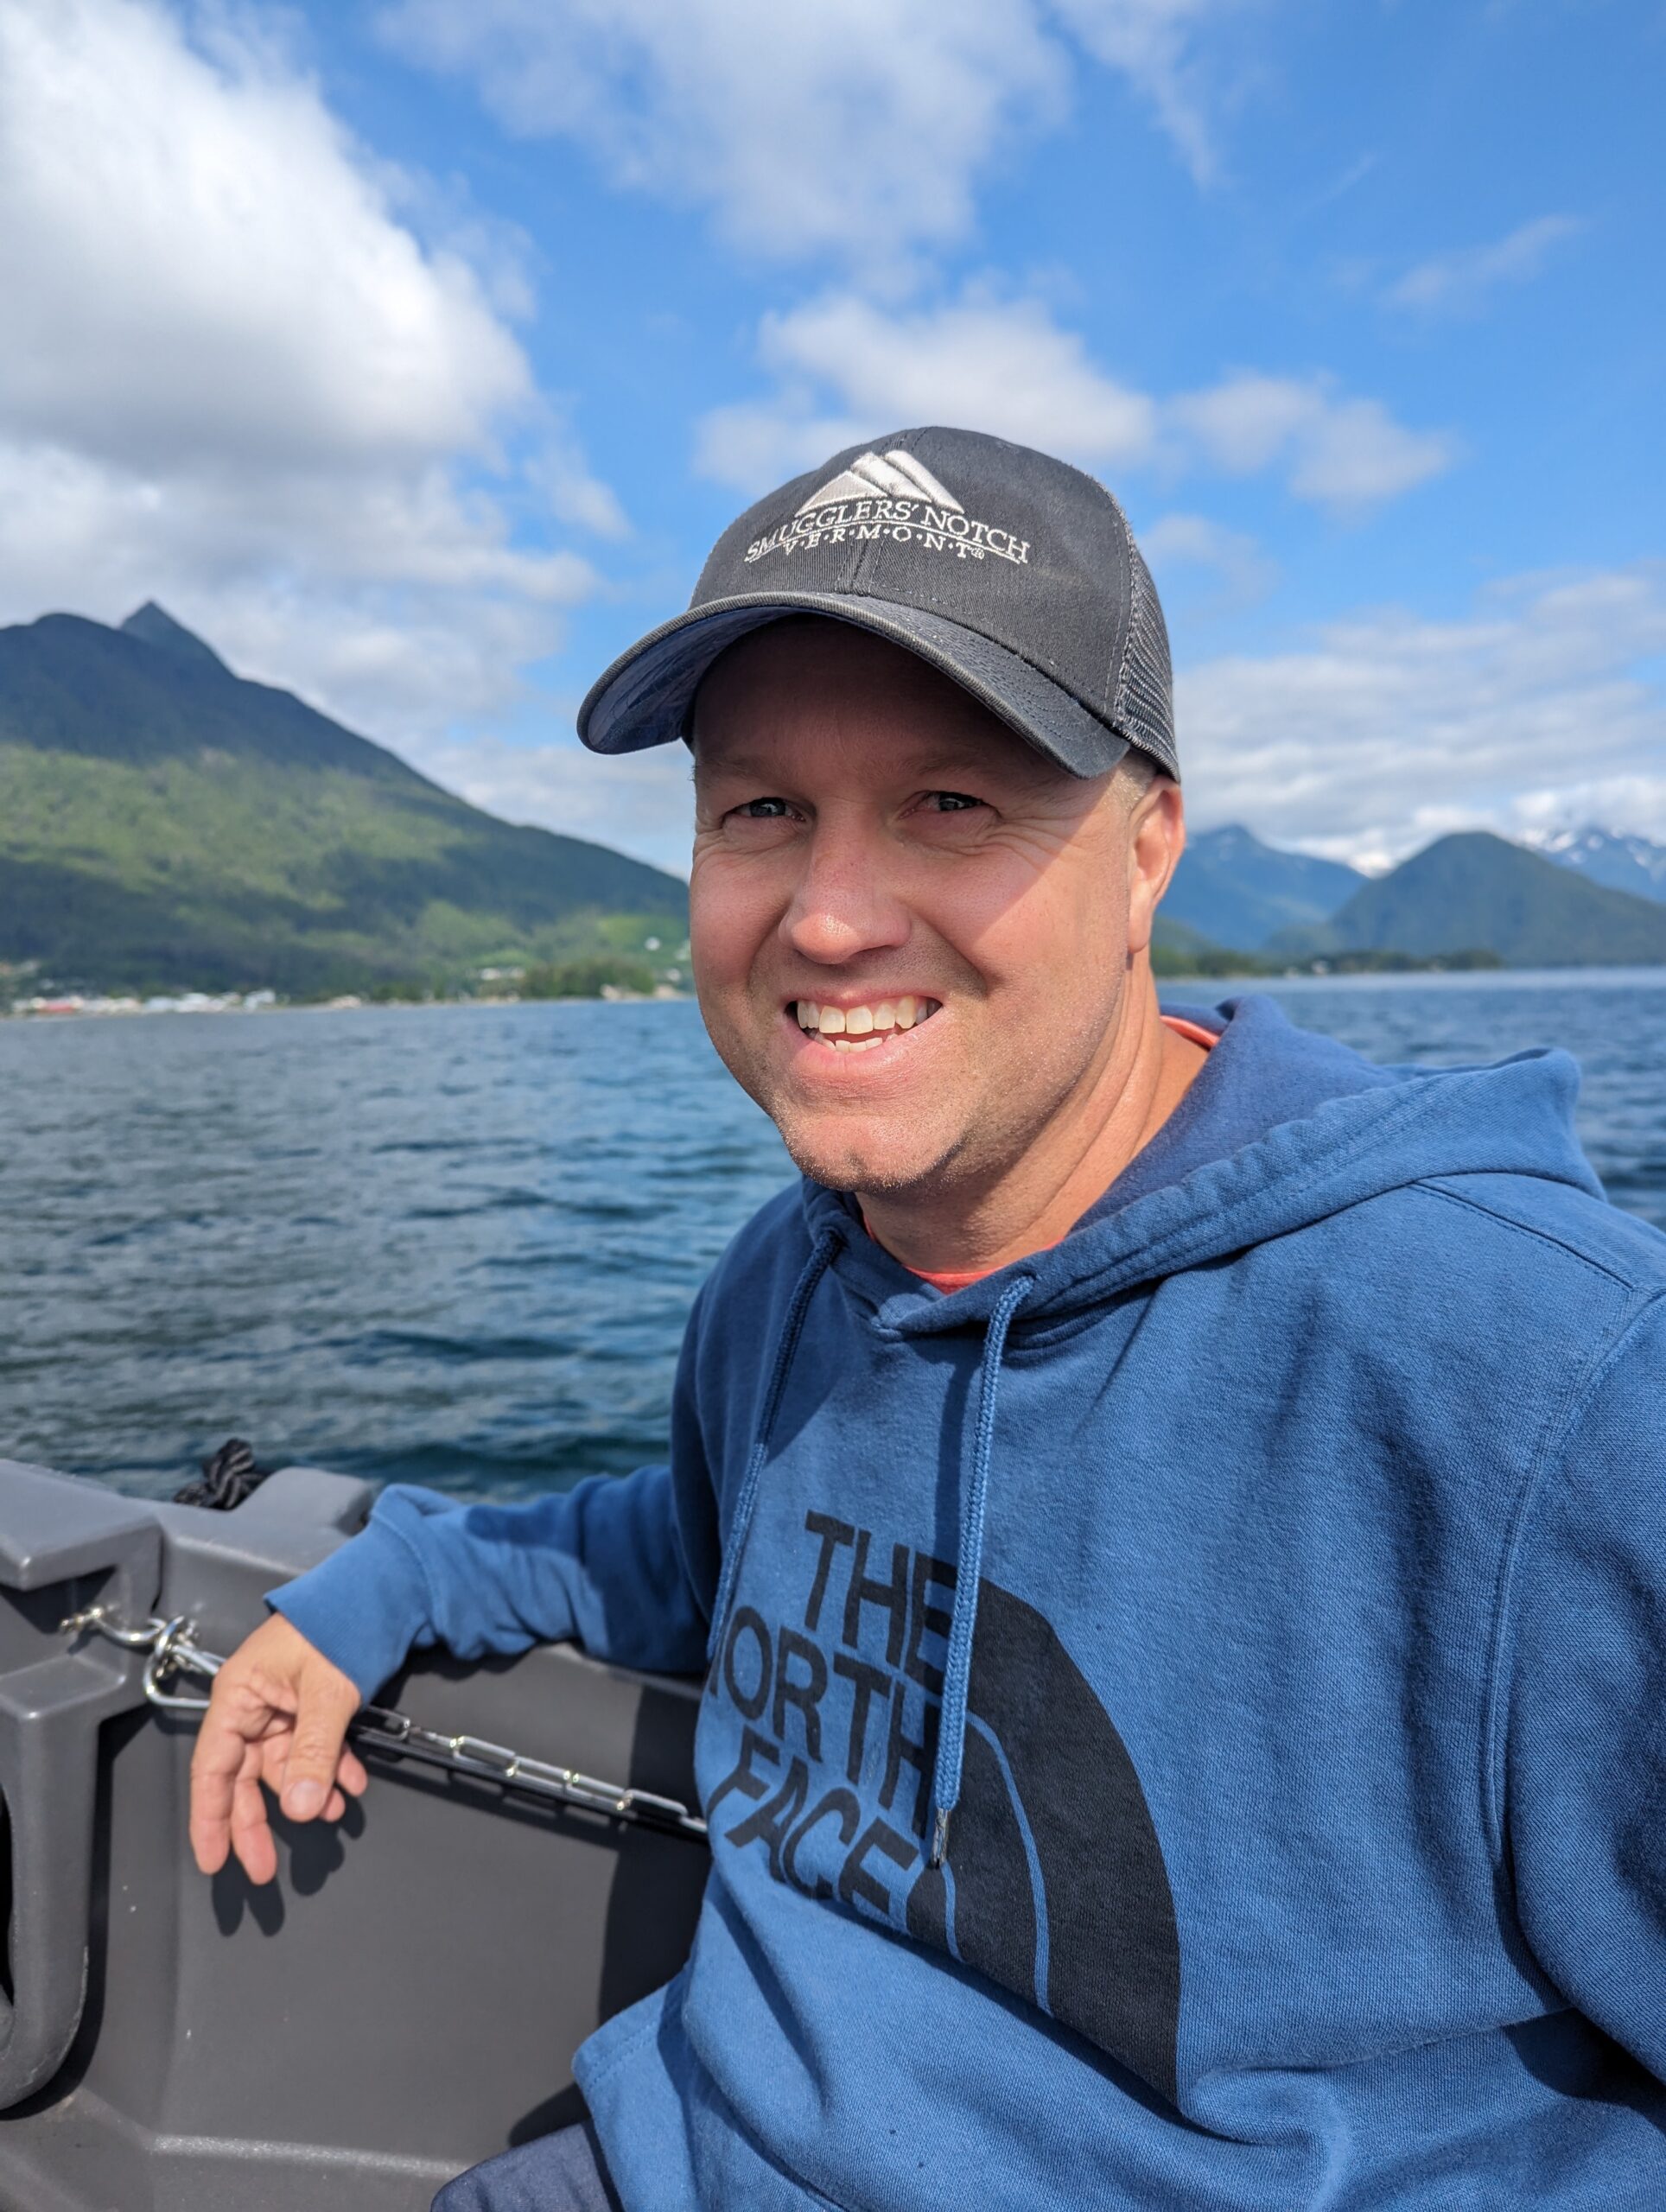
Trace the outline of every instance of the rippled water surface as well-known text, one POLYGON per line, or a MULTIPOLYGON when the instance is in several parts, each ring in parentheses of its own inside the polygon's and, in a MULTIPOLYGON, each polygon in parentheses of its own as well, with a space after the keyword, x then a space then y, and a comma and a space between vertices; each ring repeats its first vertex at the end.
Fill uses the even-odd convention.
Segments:
MULTIPOLYGON (((521 1496, 591 1470, 625 1471, 662 1450, 676 1346, 694 1290, 735 1227, 792 1172, 773 1130, 715 1062, 692 1004, 588 1004, 0 1023, 0 1453, 167 1493, 226 1434, 249 1436, 267 1464, 296 1459, 479 1495, 521 1496)), ((1294 1017, 1387 1061, 1490 1059, 1547 1041, 1566 1046, 1585 1066, 1582 1135, 1614 1200, 1666 1228, 1666 973, 1361 980, 1275 986, 1294 1017)))

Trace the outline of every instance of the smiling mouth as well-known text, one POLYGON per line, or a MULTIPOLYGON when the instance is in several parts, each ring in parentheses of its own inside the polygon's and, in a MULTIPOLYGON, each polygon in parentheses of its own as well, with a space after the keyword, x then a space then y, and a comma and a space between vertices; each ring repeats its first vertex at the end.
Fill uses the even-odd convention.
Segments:
POLYGON ((886 1043, 925 1022, 941 1010, 941 1001, 924 995, 906 995, 849 1008, 825 1006, 807 999, 792 1001, 787 1009, 802 1031, 841 1052, 863 1052, 886 1043))

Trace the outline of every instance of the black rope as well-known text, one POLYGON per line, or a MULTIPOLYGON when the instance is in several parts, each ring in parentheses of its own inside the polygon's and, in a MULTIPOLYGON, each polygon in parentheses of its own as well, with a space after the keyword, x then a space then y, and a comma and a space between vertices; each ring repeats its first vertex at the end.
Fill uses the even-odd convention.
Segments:
POLYGON ((231 1438, 201 1463, 201 1478, 188 1483, 175 1493, 174 1503, 225 1511, 236 1508, 274 1471, 256 1465, 251 1444, 239 1438, 231 1438))

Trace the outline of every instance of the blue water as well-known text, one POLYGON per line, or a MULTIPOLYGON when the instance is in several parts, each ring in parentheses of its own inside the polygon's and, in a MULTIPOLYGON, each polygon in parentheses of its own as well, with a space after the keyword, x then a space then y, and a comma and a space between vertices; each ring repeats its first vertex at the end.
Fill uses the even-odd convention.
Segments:
MULTIPOLYGON (((585 1004, 0 1022, 0 1453, 166 1495, 226 1435, 250 1437, 264 1463, 308 1462, 474 1495, 523 1496, 591 1471, 626 1471, 663 1450, 675 1349, 694 1290, 735 1227, 792 1172, 773 1129, 716 1063, 691 1003, 585 1004)), ((1583 1138, 1614 1199, 1666 1229, 1666 971, 1301 981, 1274 987, 1296 1019, 1384 1059, 1440 1063, 1491 1058, 1547 1041, 1571 1049, 1584 1065, 1583 1138)))

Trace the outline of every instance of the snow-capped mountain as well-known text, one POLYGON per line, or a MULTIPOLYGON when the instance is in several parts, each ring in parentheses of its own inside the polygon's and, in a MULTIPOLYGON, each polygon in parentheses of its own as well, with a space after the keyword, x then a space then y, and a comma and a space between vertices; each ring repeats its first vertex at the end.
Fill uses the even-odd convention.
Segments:
POLYGON ((1666 904, 1666 845, 1639 835, 1618 833, 1593 824, 1557 832, 1534 842, 1536 849, 1560 866, 1577 871, 1598 885, 1666 904))

